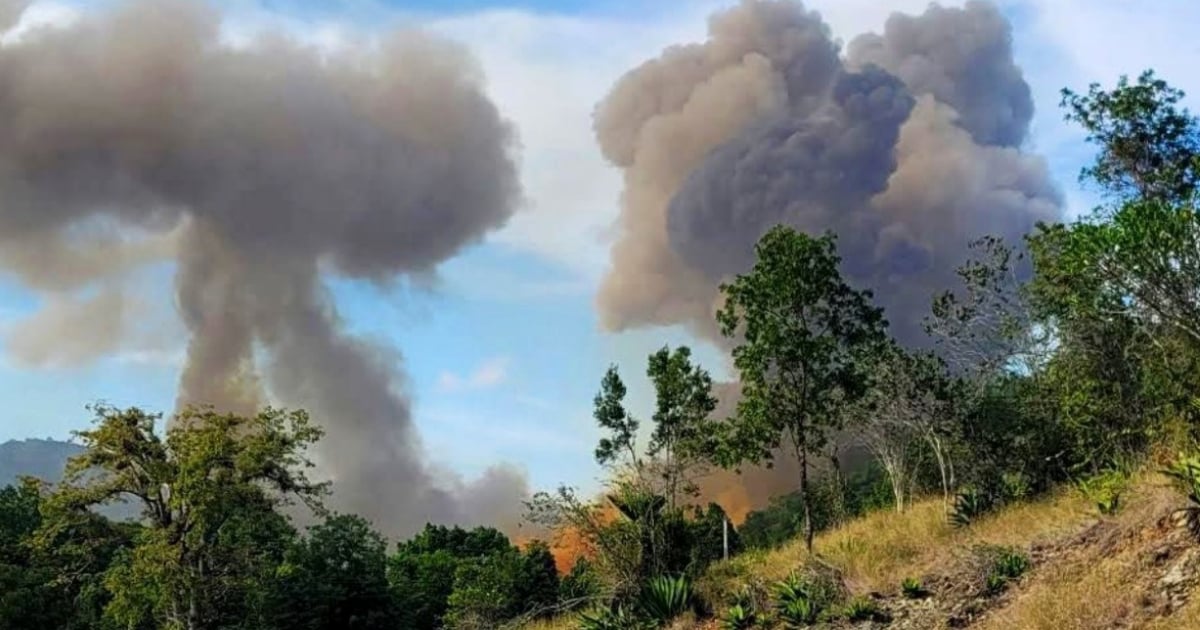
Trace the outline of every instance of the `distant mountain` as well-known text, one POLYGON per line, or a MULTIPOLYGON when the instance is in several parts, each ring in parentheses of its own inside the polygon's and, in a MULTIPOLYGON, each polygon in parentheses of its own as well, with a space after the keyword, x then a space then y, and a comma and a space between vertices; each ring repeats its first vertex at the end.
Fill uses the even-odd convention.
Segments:
MULTIPOLYGON (((68 459, 84 451, 83 446, 69 442, 46 439, 28 439, 26 440, 11 440, 0 444, 0 487, 15 483, 23 476, 32 476, 54 484, 60 481, 68 459)), ((99 508, 98 513, 117 520, 126 520, 137 517, 137 510, 133 505, 126 503, 117 503, 99 508)))
POLYGON ((69 442, 45 439, 29 439, 27 440, 11 440, 0 444, 0 487, 14 483, 22 476, 33 476, 49 482, 56 482, 60 480, 67 461, 70 457, 80 454, 83 450, 82 446, 69 442))

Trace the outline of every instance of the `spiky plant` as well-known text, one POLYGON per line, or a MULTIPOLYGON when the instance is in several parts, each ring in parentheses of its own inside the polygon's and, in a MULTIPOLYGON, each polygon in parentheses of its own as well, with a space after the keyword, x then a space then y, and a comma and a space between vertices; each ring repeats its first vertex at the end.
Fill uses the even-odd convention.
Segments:
POLYGON ((1177 522, 1186 527, 1193 537, 1200 539, 1200 455, 1191 455, 1182 454, 1163 472, 1172 479, 1188 499, 1188 505, 1175 511, 1175 515, 1177 522))
POLYGON ((643 590, 639 599, 639 604, 642 611, 648 618, 661 624, 665 623, 677 617, 687 611, 692 605, 693 595, 690 581, 684 576, 672 577, 660 576, 651 579, 643 590))

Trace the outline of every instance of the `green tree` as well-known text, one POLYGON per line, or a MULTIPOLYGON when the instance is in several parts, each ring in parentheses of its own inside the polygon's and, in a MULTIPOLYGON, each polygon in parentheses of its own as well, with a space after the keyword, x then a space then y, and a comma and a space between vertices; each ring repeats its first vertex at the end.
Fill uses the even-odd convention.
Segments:
POLYGON ((459 567, 465 562, 474 562, 496 554, 509 552, 513 547, 507 538, 498 530, 482 527, 469 530, 430 524, 410 540, 398 545, 397 552, 388 559, 387 576, 403 621, 399 626, 416 630, 435 630, 442 627, 459 567))
POLYGON ((656 466, 660 471, 670 509, 676 509, 680 495, 695 496, 698 491, 693 478, 702 466, 707 421, 717 405, 717 401, 712 395, 712 380, 707 371, 691 363, 691 350, 684 345, 672 352, 669 347, 664 347, 649 357, 647 373, 656 391, 655 411, 652 417, 654 426, 648 447, 648 454, 656 459, 656 466))
POLYGON ((94 429, 76 432, 87 450, 69 462, 62 484, 47 499, 49 513, 57 516, 44 522, 36 535, 47 542, 60 535, 92 508, 125 497, 140 503, 145 526, 137 533, 134 546, 122 553, 106 574, 104 584, 112 596, 104 615, 125 628, 151 623, 162 628, 203 629, 238 623, 251 615, 262 584, 280 558, 292 532, 276 509, 298 496, 317 508, 325 486, 308 481, 303 469, 310 465, 303 453, 321 434, 304 413, 268 409, 251 418, 206 410, 189 410, 179 415, 163 440, 154 430, 158 417, 135 408, 124 410, 99 407, 94 429))
POLYGON ((617 367, 614 365, 609 367, 601 381, 601 389, 594 399, 594 407, 593 416, 601 428, 609 433, 600 439, 594 454, 596 462, 604 466, 618 466, 623 463, 631 467, 640 478, 644 463, 636 445, 638 428, 640 424, 624 407, 624 398, 627 392, 617 367))
POLYGON ((363 518, 351 514, 328 517, 324 522, 311 528, 306 538, 293 544, 275 571, 276 576, 270 597, 270 614, 265 626, 277 628, 318 630, 351 629, 388 629, 398 627, 398 619, 386 573, 387 563, 386 542, 363 518))
POLYGON ((781 447, 789 448, 800 464, 799 488, 803 498, 806 546, 811 550, 813 531, 812 507, 809 495, 809 455, 819 453, 849 405, 862 396, 866 386, 865 359, 884 340, 886 324, 881 310, 871 305, 871 293, 850 288, 842 279, 833 234, 815 238, 780 225, 767 233, 756 246, 757 260, 752 270, 721 287, 726 302, 717 315, 723 334, 739 343, 733 351, 734 364, 740 374, 743 394, 734 417, 724 424, 716 453, 717 461, 727 466, 773 459, 781 447))
POLYGON ((1083 169, 1080 179, 1095 182, 1106 193, 1120 202, 1130 200, 1155 200, 1170 203, 1186 202, 1193 198, 1200 183, 1200 123, 1179 105, 1185 95, 1147 69, 1131 84, 1127 76, 1121 76, 1114 90, 1105 90, 1098 84, 1090 84, 1088 94, 1079 94, 1065 88, 1062 93, 1062 106, 1067 110, 1066 119, 1079 125, 1088 133, 1088 140, 1100 148, 1095 164, 1083 169))

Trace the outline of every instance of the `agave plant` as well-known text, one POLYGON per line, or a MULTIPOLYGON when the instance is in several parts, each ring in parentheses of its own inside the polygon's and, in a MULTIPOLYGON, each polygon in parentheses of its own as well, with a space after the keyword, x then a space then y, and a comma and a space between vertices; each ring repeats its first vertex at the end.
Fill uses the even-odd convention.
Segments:
POLYGON ((789 627, 795 628, 805 626, 816 621, 821 610, 821 604, 809 583, 794 573, 775 585, 776 616, 789 627))
POLYGON ((901 584, 901 591, 906 598, 913 599, 918 599, 924 597, 927 593, 919 579, 912 577, 905 577, 901 584))
POLYGON ((739 603, 735 603, 727 609, 721 619, 720 626, 723 630, 747 630, 753 627, 757 622, 757 618, 752 608, 745 604, 739 603))
POLYGON ((880 614, 879 608, 873 600, 862 596, 857 596, 849 601, 845 606, 844 610, 844 614, 847 620, 852 621, 864 621, 874 619, 880 614))
POLYGON ((669 621, 684 613, 691 607, 693 599, 691 585, 688 579, 683 576, 674 577, 660 576, 650 580, 643 590, 639 599, 640 608, 647 617, 661 624, 669 621))
POLYGON ((967 526, 991 507, 991 503, 986 495, 975 489, 969 488, 957 494, 951 520, 954 525, 960 527, 967 526))
POLYGON ((579 618, 579 630, 653 630, 658 624, 642 618, 629 608, 618 605, 613 607, 595 609, 581 614, 579 618))
POLYGON ((1200 456, 1181 454, 1171 466, 1162 472, 1172 478, 1188 498, 1188 505, 1176 511, 1176 517, 1181 524, 1185 526, 1194 537, 1200 538, 1200 456))

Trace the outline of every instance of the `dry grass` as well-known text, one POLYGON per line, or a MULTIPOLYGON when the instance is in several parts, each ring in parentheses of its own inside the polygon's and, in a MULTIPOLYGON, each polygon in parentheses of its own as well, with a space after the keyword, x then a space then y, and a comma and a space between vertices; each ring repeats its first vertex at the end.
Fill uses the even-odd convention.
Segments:
MULTIPOLYGON (((1086 630, 1129 626, 1142 604, 1146 550, 1164 535, 1155 526, 1156 521, 1178 502, 1178 496, 1158 475, 1143 475, 1134 480, 1126 496, 1130 497, 1125 508, 1110 521, 1114 533, 1105 544, 1095 544, 1081 547, 1036 572, 1013 601, 987 618, 979 627, 983 630, 1018 628, 1034 630, 1086 630)), ((1151 627, 1166 628, 1200 628, 1200 605, 1193 603, 1189 607, 1151 627)))
MULTIPOLYGON (((874 513, 817 536, 814 543, 817 559, 839 570, 852 592, 861 593, 873 591, 888 593, 896 592, 905 577, 919 577, 933 572, 969 548, 981 543, 1026 546, 1037 540, 1049 538, 1076 530, 1089 519, 1089 505, 1077 493, 1064 490, 1037 501, 1016 505, 981 519, 968 528, 956 528, 948 523, 941 498, 919 501, 902 514, 886 511, 874 513)), ((781 579, 810 560, 802 542, 796 541, 772 552, 748 554, 714 566, 704 587, 709 595, 718 598, 734 592, 747 582, 768 583, 781 579)))
MULTIPOLYGON (((839 570, 852 593, 896 593, 903 578, 932 576, 954 565, 979 544, 1006 545, 1027 548, 1046 543, 1049 555, 1000 608, 986 615, 978 627, 984 630, 1016 628, 1066 630, 1110 628, 1126 622, 1136 625, 1142 589, 1133 586, 1144 578, 1145 551, 1160 535, 1153 524, 1180 499, 1160 475, 1146 473, 1132 479, 1125 503, 1120 513, 1095 530, 1108 532, 1104 541, 1081 542, 1075 535, 1101 520, 1093 506, 1077 492, 1067 488, 1041 499, 1007 507, 964 528, 955 528, 946 521, 941 498, 919 501, 903 514, 879 511, 817 536, 815 546, 818 561, 839 570)), ((698 594, 719 607, 723 600, 747 586, 764 593, 772 583, 813 562, 799 540, 773 551, 751 552, 713 566, 697 585, 698 594)), ((1200 592, 1191 603, 1167 619, 1141 626, 1154 630, 1173 628, 1200 628, 1200 592)), ((537 623, 526 627, 532 630, 565 630, 573 626, 570 619, 537 623)))

